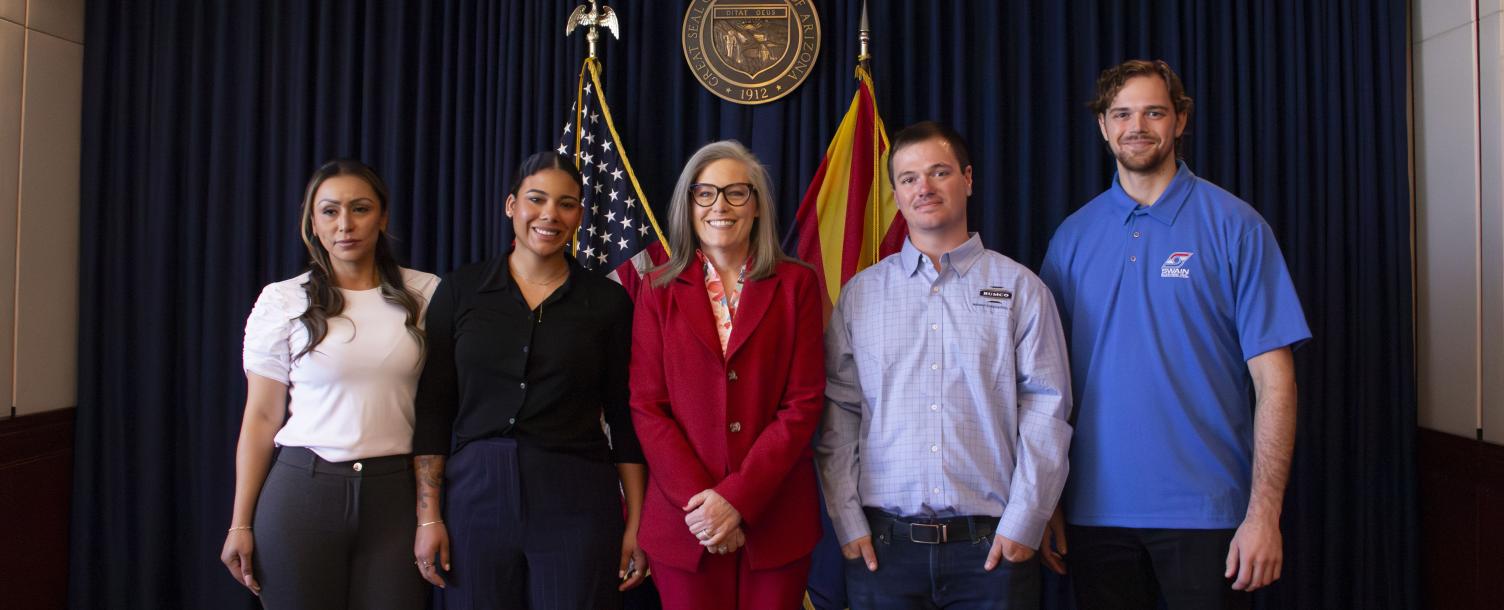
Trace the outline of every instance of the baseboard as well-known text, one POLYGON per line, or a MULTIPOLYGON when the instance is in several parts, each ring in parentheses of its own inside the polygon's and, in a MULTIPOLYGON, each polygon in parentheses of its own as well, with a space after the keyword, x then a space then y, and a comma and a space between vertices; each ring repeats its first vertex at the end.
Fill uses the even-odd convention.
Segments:
POLYGON ((1504 596, 1504 517, 1504 446, 1420 428, 1418 432, 1417 465, 1420 517, 1420 548, 1424 607, 1453 609, 1494 608, 1504 596))
POLYGON ((65 608, 69 541, 68 531, 72 481, 75 409, 71 408, 0 419, 0 539, 5 541, 4 552, 0 552, 0 608, 18 608, 45 610, 65 608))

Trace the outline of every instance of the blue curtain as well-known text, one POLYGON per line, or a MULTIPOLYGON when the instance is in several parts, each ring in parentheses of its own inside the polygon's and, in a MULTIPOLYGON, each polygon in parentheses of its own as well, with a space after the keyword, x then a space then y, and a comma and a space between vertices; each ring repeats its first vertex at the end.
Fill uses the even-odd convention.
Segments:
MULTIPOLYGON (((73 608, 252 608, 252 601, 216 561, 233 496, 233 457, 245 390, 239 360, 243 322, 261 285, 299 273, 305 259, 296 231, 300 190, 313 167, 335 154, 359 157, 376 166, 393 189, 391 228, 408 265, 440 273, 497 252, 511 239, 499 207, 513 167, 527 154, 556 144, 584 53, 582 41, 561 36, 574 1, 109 0, 88 2, 81 191, 79 396, 70 585, 73 608)), ((1418 605, 1413 438, 1415 416, 1406 123, 1406 3, 1341 0, 911 2, 871 0, 874 68, 880 110, 891 130, 926 117, 951 123, 970 138, 976 177, 970 220, 987 245, 1036 268, 1057 223, 1109 184, 1113 166, 1086 106, 1099 70, 1126 58, 1165 58, 1181 73, 1198 106, 1186 136, 1191 169, 1248 200, 1267 218, 1282 244, 1316 339, 1297 353, 1301 406, 1297 450, 1284 515, 1286 562, 1283 580, 1258 597, 1264 607, 1406 608, 1418 605)), ((686 1, 615 0, 624 39, 603 44, 608 98, 643 186, 661 212, 681 164, 696 147, 712 139, 738 138, 772 169, 784 231, 852 94, 859 0, 817 0, 824 45, 809 81, 785 99, 755 108, 725 103, 699 87, 686 67, 678 39, 686 1)))

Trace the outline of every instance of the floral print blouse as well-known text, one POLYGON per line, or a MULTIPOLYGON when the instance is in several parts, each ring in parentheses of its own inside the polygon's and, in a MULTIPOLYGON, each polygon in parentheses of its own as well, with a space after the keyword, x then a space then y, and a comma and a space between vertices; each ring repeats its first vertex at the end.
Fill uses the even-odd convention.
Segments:
POLYGON ((733 327, 733 321, 742 291, 746 268, 745 261, 734 285, 727 291, 718 272, 708 257, 698 250, 696 253, 703 265, 706 287, 722 351, 724 357, 733 327))

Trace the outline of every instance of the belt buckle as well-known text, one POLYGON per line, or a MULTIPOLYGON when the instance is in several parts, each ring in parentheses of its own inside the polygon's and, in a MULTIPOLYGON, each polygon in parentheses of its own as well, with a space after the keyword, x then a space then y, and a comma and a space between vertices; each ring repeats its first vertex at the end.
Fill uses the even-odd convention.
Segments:
POLYGON ((913 523, 909 524, 909 537, 912 542, 922 544, 937 545, 947 541, 948 529, 947 524, 934 524, 913 523), (921 539, 916 536, 916 532, 933 532, 933 539, 921 539))

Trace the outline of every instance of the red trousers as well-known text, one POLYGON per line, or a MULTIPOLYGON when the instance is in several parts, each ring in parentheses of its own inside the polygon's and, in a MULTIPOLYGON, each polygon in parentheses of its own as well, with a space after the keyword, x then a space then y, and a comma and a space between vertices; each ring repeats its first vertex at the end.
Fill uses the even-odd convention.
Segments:
POLYGON ((686 571, 659 565, 652 565, 652 576, 661 598, 664 610, 738 610, 793 609, 801 606, 805 593, 812 559, 808 555, 787 565, 767 570, 752 570, 742 551, 729 555, 708 555, 700 562, 699 571, 686 571))

